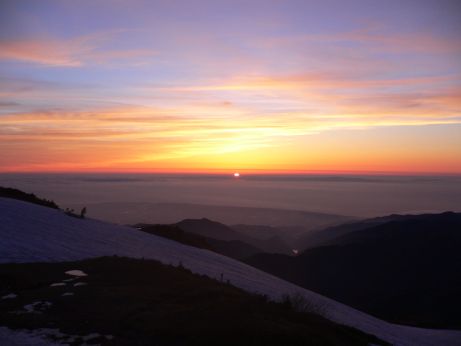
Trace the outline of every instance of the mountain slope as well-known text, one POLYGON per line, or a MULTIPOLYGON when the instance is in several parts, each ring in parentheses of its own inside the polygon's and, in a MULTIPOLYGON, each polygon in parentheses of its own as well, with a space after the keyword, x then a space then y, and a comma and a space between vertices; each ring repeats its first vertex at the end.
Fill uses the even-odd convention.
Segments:
MULTIPOLYGON (((182 345, 220 345, 277 346, 281 345, 300 346, 334 345, 365 346, 371 344, 385 344, 375 338, 351 328, 336 324, 312 313, 296 311, 290 304, 269 302, 265 297, 248 293, 233 286, 202 276, 190 273, 187 269, 164 265, 156 261, 113 257, 104 257, 74 262, 11 264, 0 264, 0 293, 14 291, 18 297, 11 299, 0 299, 0 325, 37 330, 51 325, 63 334, 59 341, 66 344, 96 344, 126 346, 139 345, 177 346, 182 345), (87 276, 71 279, 65 272, 77 268, 87 276), (41 306, 33 305, 40 313, 27 312, 24 306, 31 310, 31 302, 47 302, 41 306), (60 282, 60 286, 52 285, 60 282)), ((0 331, 0 343, 4 345, 11 344, 3 338, 0 331)), ((26 344, 35 345, 35 341, 26 344)))
POLYGON ((403 346, 412 345, 424 346, 435 345, 461 345, 461 332, 455 331, 420 329, 396 325, 388 323, 285 281, 272 276, 250 266, 212 252, 187 246, 173 241, 142 232, 134 232, 131 228, 113 225, 93 220, 72 218, 59 211, 19 201, 0 198, 0 262, 41 262, 77 260, 94 257, 115 255, 139 258, 155 259, 167 264, 182 264, 193 272, 206 275, 212 278, 223 278, 232 284, 247 291, 266 295, 274 299, 279 299, 286 294, 299 294, 322 309, 327 318, 333 321, 357 328, 394 344, 403 346))
MULTIPOLYGON (((461 308, 461 214, 450 213, 430 215, 390 217, 379 223, 370 222, 370 227, 342 235, 329 241, 329 245, 306 250, 299 257, 276 256, 268 254, 253 256, 247 263, 297 284, 372 314, 393 322, 419 326, 443 328, 461 328, 461 319, 459 315, 461 308)), ((359 223, 360 229, 365 223, 359 223)))

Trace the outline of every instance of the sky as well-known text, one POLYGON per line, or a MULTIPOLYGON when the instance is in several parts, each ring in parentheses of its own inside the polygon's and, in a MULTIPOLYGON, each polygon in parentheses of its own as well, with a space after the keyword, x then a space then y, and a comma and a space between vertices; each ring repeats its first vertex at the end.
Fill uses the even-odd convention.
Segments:
POLYGON ((461 173, 461 2, 447 0, 350 0, 299 1, 295 0, 186 0, 142 1, 132 0, 50 1, 2 0, 0 4, 0 172, 288 172, 344 172, 461 173))

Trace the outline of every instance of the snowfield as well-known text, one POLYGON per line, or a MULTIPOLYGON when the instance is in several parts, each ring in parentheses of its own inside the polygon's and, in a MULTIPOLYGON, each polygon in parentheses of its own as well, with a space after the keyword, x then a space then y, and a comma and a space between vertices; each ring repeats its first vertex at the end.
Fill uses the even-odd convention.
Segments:
MULTIPOLYGON (((461 345, 461 331, 435 330, 408 327, 392 324, 378 319, 342 304, 290 283, 237 261, 210 251, 199 249, 125 227, 90 219, 80 219, 68 216, 60 211, 16 200, 0 198, 0 263, 19 262, 42 262, 71 261, 95 257, 116 255, 137 258, 155 259, 166 264, 181 264, 195 273, 204 274, 214 278, 228 280, 234 285, 247 291, 264 294, 274 299, 279 299, 286 294, 301 294, 320 308, 326 317, 336 322, 353 327, 376 336, 395 345, 408 346, 428 346, 433 345, 442 346, 461 345)), ((0 329, 0 340, 7 335, 6 329, 0 329)))

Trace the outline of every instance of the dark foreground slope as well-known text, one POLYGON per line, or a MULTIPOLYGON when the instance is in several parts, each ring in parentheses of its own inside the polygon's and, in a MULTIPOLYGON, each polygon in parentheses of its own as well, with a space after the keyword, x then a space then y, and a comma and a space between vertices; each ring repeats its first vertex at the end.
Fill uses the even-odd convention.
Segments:
POLYGON ((346 234, 330 241, 330 245, 307 250, 298 257, 264 254, 255 256, 246 262, 270 273, 384 319, 403 324, 440 328, 461 328, 461 239, 461 214, 451 213, 444 213, 435 215, 423 215, 402 218, 346 234))
POLYGON ((57 328, 65 334, 60 337, 61 342, 69 341, 68 335, 75 335, 73 345, 82 344, 86 335, 86 342, 112 345, 316 345, 354 345, 383 344, 374 338, 351 328, 338 325, 314 314, 297 312, 290 302, 280 303, 269 302, 265 297, 250 294, 232 286, 203 276, 193 274, 184 268, 168 266, 152 260, 139 260, 115 257, 107 257, 76 262, 18 264, 0 264, 0 296, 14 292, 18 297, 9 299, 0 299, 0 324, 12 328, 57 328), (70 278, 64 271, 79 269, 89 275, 70 281, 63 281, 70 278), (32 307, 36 312, 26 312, 34 302, 43 302, 32 307), (60 286, 49 286, 54 283, 64 283, 60 286), (74 286, 78 282, 86 284, 81 286, 74 286), (65 292, 74 294, 63 296, 65 292))

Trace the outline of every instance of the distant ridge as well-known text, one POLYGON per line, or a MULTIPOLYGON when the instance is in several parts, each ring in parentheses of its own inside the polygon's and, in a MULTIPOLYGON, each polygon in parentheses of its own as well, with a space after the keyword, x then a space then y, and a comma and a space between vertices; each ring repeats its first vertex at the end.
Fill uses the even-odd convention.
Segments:
MULTIPOLYGON (((236 206, 228 206, 180 203, 154 203, 132 202, 110 202, 108 203, 86 203, 91 215, 96 218, 125 225, 144 224, 173 224, 185 219, 195 219, 206 218, 227 225, 239 225, 234 229, 239 231, 240 225, 254 226, 262 225, 282 229, 284 232, 276 234, 289 244, 303 233, 322 228, 357 220, 357 218, 342 215, 295 210, 236 206)), ((70 205, 76 209, 83 208, 83 203, 70 205)))

